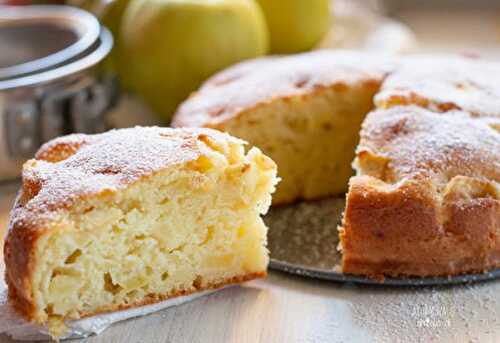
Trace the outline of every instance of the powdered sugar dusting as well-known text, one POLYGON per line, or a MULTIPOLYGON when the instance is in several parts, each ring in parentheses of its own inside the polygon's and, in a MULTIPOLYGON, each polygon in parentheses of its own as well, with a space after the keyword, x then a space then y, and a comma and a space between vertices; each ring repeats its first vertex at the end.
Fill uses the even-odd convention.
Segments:
POLYGON ((447 181, 457 175, 461 175, 486 180, 493 180, 500 183, 500 134, 491 127, 495 124, 500 125, 500 118, 476 118, 467 113, 459 111, 451 111, 439 114, 414 106, 408 106, 376 111, 368 115, 363 125, 361 142, 358 151, 366 150, 373 151, 389 159, 384 181, 395 182, 403 178, 415 178, 425 176, 443 177, 447 181))
POLYGON ((478 116, 500 116, 500 64, 452 55, 424 55, 403 59, 400 67, 385 80, 380 93, 376 96, 376 103, 379 105, 395 103, 419 103, 436 110, 461 109, 478 116))
POLYGON ((99 135, 72 135, 55 139, 41 148, 37 155, 40 160, 31 160, 25 166, 23 172, 23 193, 12 215, 12 225, 21 227, 34 226, 39 221, 49 217, 54 211, 70 205, 77 199, 90 194, 96 194, 107 190, 112 191, 125 186, 145 176, 170 166, 184 163, 196 159, 209 148, 197 139, 203 135, 208 136, 217 141, 234 140, 234 142, 241 142, 226 134, 208 129, 177 129, 153 127, 149 128, 137 127, 129 129, 113 130, 99 135))
POLYGON ((378 88, 387 74, 396 67, 396 59, 384 55, 368 54, 360 52, 336 50, 337 51, 320 50, 312 52, 283 57, 267 57, 246 62, 234 66, 215 75, 204 84, 201 89, 181 105, 173 121, 174 126, 207 126, 216 125, 236 116, 241 112, 254 107, 259 104, 271 102, 276 99, 280 99, 312 93, 322 88, 330 87, 341 91, 353 86, 357 87, 365 85, 369 88, 378 88))
POLYGON ((373 287, 356 288, 358 296, 350 304, 354 320, 359 327, 373 333, 374 342, 494 342, 500 341, 500 300, 497 295, 500 290, 500 282, 490 282, 488 283, 447 287, 409 288, 398 288, 388 289, 373 287))

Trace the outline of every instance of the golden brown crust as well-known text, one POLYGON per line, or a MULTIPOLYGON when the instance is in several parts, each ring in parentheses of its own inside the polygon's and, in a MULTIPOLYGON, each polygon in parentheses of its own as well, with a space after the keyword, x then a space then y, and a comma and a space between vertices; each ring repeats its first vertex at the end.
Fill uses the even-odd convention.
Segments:
MULTIPOLYGON (((25 263, 27 264, 19 264, 19 271, 16 273, 9 273, 5 272, 5 281, 8 287, 8 299, 13 308, 22 316, 29 320, 33 319, 36 310, 32 298, 29 282, 29 278, 31 274, 32 267, 28 265, 27 260, 33 260, 26 254, 16 254, 12 263, 25 263), (24 257, 26 260, 21 259, 24 257)), ((16 246, 25 248, 26 245, 21 244, 16 246)), ((13 251, 13 247, 9 247, 8 250, 13 251)), ((7 241, 4 250, 7 251, 7 241)))
POLYGON ((476 118, 465 112, 455 111, 440 114, 412 106, 406 106, 372 112, 365 120, 358 149, 358 176, 351 179, 341 237, 343 253, 343 271, 347 273, 377 275, 416 275, 420 276, 449 275, 485 270, 500 266, 500 134, 494 127, 500 123, 500 118, 476 118))
POLYGON ((14 308, 27 318, 32 318, 35 312, 30 283, 34 262, 35 241, 43 234, 42 230, 35 230, 29 227, 24 227, 25 223, 21 221, 16 225, 18 228, 16 234, 11 234, 12 230, 12 216, 22 208, 22 191, 17 196, 14 207, 11 213, 11 221, 5 241, 4 246, 5 280, 8 287, 8 292, 9 298, 14 308))
POLYGON ((225 122, 246 112, 276 100, 317 93, 326 88, 333 88, 339 92, 351 85, 365 85, 369 88, 378 87, 387 74, 395 68, 396 60, 386 56, 349 51, 335 50, 321 50, 285 57, 266 57, 242 63, 218 73, 206 82, 199 91, 191 95, 189 99, 180 106, 173 119, 172 125, 178 127, 210 127, 217 128, 225 122))
POLYGON ((440 207, 430 195, 426 194, 415 184, 401 185, 398 189, 389 192, 378 185, 376 181, 367 177, 353 177, 351 183, 341 236, 343 253, 343 272, 347 273, 376 276, 385 275, 396 276, 405 275, 424 276, 451 275, 474 272, 483 272, 492 268, 500 267, 500 206, 498 200, 484 198, 450 204, 440 207), (444 223, 440 222, 441 211, 448 212, 448 220, 444 223))
POLYGON ((60 211, 89 196, 119 190, 147 176, 170 166, 181 164, 198 158, 208 147, 203 142, 207 136, 216 141, 227 140, 241 141, 220 132, 208 129, 193 129, 145 128, 137 127, 130 129, 113 130, 99 135, 72 135, 58 138, 41 147, 36 155, 37 159, 28 161, 23 167, 22 186, 11 214, 7 237, 4 244, 5 277, 9 290, 9 295, 16 308, 28 318, 33 318, 35 310, 31 288, 31 282, 33 271, 35 246, 36 242, 47 230, 51 230, 60 211))

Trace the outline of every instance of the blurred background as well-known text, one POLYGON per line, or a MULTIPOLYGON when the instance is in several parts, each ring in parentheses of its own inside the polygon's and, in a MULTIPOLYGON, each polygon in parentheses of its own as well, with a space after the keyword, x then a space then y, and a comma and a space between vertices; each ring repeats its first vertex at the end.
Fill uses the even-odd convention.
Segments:
POLYGON ((140 125, 167 125, 177 106, 214 73, 240 61, 272 54, 291 54, 316 49, 358 49, 388 53, 454 53, 488 59, 500 59, 500 1, 486 0, 384 0, 111 0, 0 0, 0 181, 15 179, 19 174, 21 164, 35 152, 42 143, 54 137, 74 132, 94 133, 117 127, 140 125))

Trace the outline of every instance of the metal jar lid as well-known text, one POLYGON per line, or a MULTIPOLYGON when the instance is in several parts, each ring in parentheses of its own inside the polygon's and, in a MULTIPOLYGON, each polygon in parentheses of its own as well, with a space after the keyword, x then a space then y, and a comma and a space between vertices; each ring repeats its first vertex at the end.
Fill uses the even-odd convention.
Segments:
POLYGON ((114 78, 99 71, 99 64, 109 53, 113 44, 112 36, 106 28, 102 27, 94 16, 87 12, 73 7, 46 5, 40 6, 0 7, 0 88, 0 180, 19 174, 19 162, 31 157, 41 144, 57 136, 75 132, 94 133, 106 130, 105 114, 113 104, 117 93, 117 87, 114 78), (7 161, 9 165, 9 171, 2 167, 7 161))
POLYGON ((100 32, 100 25, 96 18, 86 12, 70 7, 52 7, 29 6, 25 7, 5 7, 0 12, 0 46, 10 47, 5 49, 0 58, 0 80, 6 80, 54 68, 73 59, 91 47, 98 40, 100 32))

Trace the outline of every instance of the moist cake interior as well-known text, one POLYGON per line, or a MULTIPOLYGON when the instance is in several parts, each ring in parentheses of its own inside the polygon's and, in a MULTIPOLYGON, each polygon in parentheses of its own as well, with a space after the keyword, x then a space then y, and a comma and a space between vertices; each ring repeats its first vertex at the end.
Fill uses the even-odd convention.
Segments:
POLYGON ((268 262, 267 229, 261 217, 269 207, 276 180, 276 164, 256 148, 245 151, 242 141, 214 130, 199 129, 134 128, 117 130, 94 136, 81 135, 62 137, 41 148, 36 158, 25 163, 23 174, 23 187, 12 214, 11 225, 5 246, 6 278, 13 305, 28 318, 39 324, 49 323, 49 333, 58 338, 67 330, 63 321, 160 301, 172 297, 265 276, 268 262))

